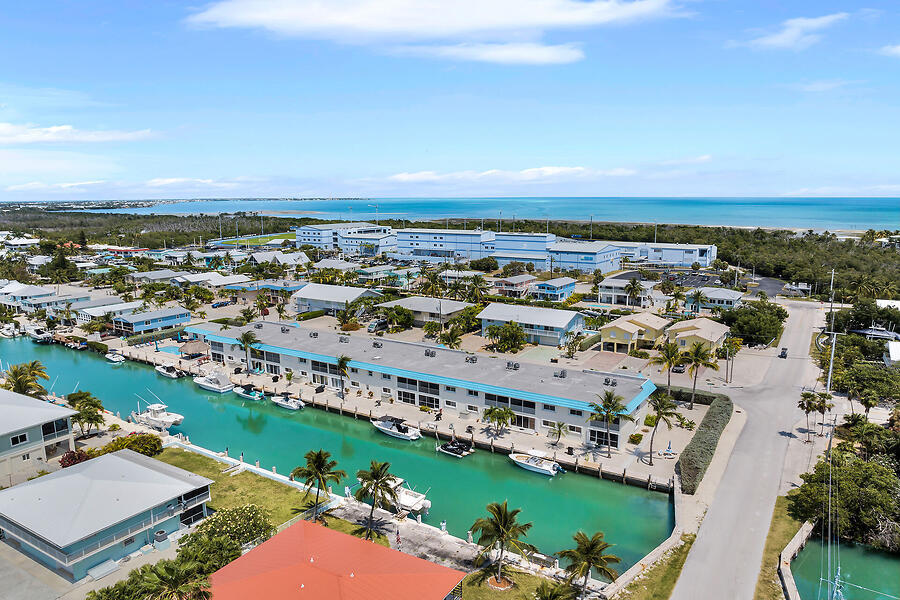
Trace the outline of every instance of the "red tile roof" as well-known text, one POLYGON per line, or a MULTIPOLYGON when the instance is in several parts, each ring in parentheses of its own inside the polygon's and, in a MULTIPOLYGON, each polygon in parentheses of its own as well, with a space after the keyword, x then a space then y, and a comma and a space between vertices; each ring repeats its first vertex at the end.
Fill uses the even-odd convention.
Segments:
POLYGON ((429 562, 310 522, 300 521, 213 574, 210 579, 213 600, 246 600, 252 598, 264 598, 268 600, 321 600, 443 600, 464 577, 465 573, 429 562))

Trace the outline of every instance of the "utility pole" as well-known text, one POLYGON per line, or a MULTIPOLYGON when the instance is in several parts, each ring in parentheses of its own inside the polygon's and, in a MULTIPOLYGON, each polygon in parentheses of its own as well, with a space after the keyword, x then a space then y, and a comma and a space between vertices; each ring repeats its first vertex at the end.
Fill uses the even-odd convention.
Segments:
POLYGON ((590 238, 592 241, 593 237, 593 215, 590 215, 590 238))
POLYGON ((828 378, 827 376, 826 393, 831 393, 831 387, 833 367, 833 362, 835 353, 836 341, 836 333, 834 329, 834 313, 833 309, 834 293, 834 288, 833 288, 835 269, 832 267, 831 278, 831 287, 830 298, 831 326, 832 340, 830 356, 828 378))
POLYGON ((655 220, 654 223, 654 244, 658 243, 657 242, 657 226, 658 224, 655 220))
POLYGON ((498 232, 502 232, 502 227, 501 222, 502 224, 502 210, 499 210, 498 221, 498 232))

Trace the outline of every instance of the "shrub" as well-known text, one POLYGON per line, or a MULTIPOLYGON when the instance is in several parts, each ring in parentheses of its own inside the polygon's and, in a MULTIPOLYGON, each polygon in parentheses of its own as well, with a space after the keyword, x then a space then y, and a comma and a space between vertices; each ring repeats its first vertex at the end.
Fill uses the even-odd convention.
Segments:
POLYGON ((129 449, 133 451, 150 457, 155 456, 162 452, 162 441, 158 435, 146 433, 133 433, 116 439, 110 442, 93 452, 94 456, 98 456, 124 449, 129 449))
MULTIPOLYGON (((695 398, 695 404, 710 406, 715 399, 728 399, 727 395, 705 391, 698 389, 695 398)), ((691 395, 691 388, 673 386, 671 389, 671 396, 678 402, 689 402, 691 395)))
POLYGON ((647 359, 651 356, 649 354, 646 350, 638 349, 632 349, 628 354, 629 356, 638 358, 643 359, 647 359))
POLYGON ((579 350, 583 351, 588 349, 592 347, 601 341, 602 334, 597 333, 593 335, 588 336, 581 340, 579 346, 579 350))
POLYGON ((628 441, 629 443, 634 444, 638 444, 642 441, 643 435, 644 434, 638 433, 634 433, 629 436, 628 441))
POLYGON ((321 310, 316 310, 314 311, 310 311, 297 315, 296 320, 299 321, 303 321, 319 317, 325 315, 327 311, 321 310))
POLYGON ((649 414, 645 416, 643 422, 644 426, 651 427, 651 428, 655 426, 658 417, 654 414, 649 414))
POLYGON ((241 506, 219 510, 202 522, 197 528, 196 532, 210 537, 223 536, 233 540, 242 545, 264 537, 268 537, 275 533, 275 528, 269 520, 264 510, 255 504, 249 504, 241 506))
POLYGON ((108 427, 108 431, 112 432, 121 430, 121 426, 117 423, 113 423, 108 427))
POLYGON ((721 433, 730 420, 733 410, 733 402, 726 396, 719 395, 712 402, 709 409, 700 424, 694 436, 682 453, 676 466, 681 476, 681 485, 683 493, 691 495, 695 493, 714 455, 721 433))
POLYGON ((102 342, 90 341, 86 342, 88 349, 101 354, 106 354, 108 351, 108 346, 102 342))
POLYGON ((62 468, 66 468, 88 460, 92 457, 88 453, 81 449, 78 449, 73 451, 71 450, 64 453, 60 460, 60 465, 62 468))
POLYGON ((473 260, 469 263, 469 267, 473 270, 488 272, 489 271, 494 271, 499 268, 497 260, 493 257, 489 257, 473 260))
POLYGON ((355 331, 361 328, 360 327, 359 323, 355 321, 351 321, 340 326, 341 331, 355 331))

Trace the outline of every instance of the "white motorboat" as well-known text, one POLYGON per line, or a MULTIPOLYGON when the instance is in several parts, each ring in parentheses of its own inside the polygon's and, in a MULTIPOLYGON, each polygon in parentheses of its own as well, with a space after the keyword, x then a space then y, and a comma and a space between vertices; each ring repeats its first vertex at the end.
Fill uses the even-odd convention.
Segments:
POLYGON ((194 377, 193 380, 200 388, 217 393, 224 393, 233 390, 235 386, 224 373, 218 372, 210 374, 194 377))
POLYGON ((512 453, 508 456, 516 465, 524 469, 546 475, 551 476, 564 471, 560 465, 554 461, 544 457, 523 453, 512 453))
POLYGON ((17 334, 17 330, 12 323, 8 323, 3 326, 0 330, 0 336, 4 337, 9 338, 15 337, 17 334))
POLYGON ((33 342, 43 344, 50 343, 53 337, 51 333, 41 328, 31 328, 26 331, 33 341, 33 342))
POLYGON ((390 487, 395 491, 398 500, 397 505, 393 508, 406 513, 427 513, 432 504, 427 498, 427 492, 419 492, 409 486, 405 480, 399 477, 392 476, 389 482, 390 487))
POLYGON ((238 386, 233 389, 234 393, 239 396, 246 399, 251 400, 265 400, 265 395, 262 391, 256 390, 251 386, 247 386, 238 386))
POLYGON ((183 421, 184 417, 180 414, 167 412, 167 406, 161 403, 155 403, 147 406, 147 410, 141 413, 131 412, 131 421, 138 423, 160 430, 166 430, 170 427, 180 425, 183 421))
POLYGON ((436 445, 436 451, 458 458, 464 457, 474 452, 473 445, 471 441, 462 440, 454 439, 443 444, 436 445))
POLYGON ((173 379, 177 379, 185 376, 188 374, 186 372, 176 368, 171 365, 159 365, 155 367, 155 371, 161 376, 173 379))
POLYGON ((122 355, 114 351, 110 351, 104 355, 105 359, 109 362, 115 364, 120 364, 125 362, 126 358, 122 355))
POLYGON ((274 405, 290 410, 298 410, 304 408, 305 404, 298 398, 292 398, 286 393, 282 393, 284 394, 272 396, 272 401, 274 405))
POLYGON ((371 422, 376 429, 392 437, 409 441, 417 440, 421 437, 421 433, 418 428, 405 424, 404 419, 397 417, 385 416, 378 419, 373 419, 371 422))

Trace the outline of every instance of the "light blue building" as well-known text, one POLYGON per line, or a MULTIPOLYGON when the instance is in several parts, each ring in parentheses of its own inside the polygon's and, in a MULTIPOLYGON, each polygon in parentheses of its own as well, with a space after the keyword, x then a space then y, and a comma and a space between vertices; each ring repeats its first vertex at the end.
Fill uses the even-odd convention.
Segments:
POLYGON ((690 244, 610 241, 605 243, 618 247, 622 250, 622 258, 632 262, 651 264, 661 266, 670 266, 689 267, 695 262, 700 264, 701 268, 709 268, 717 256, 717 246, 713 244, 690 244))
POLYGON ((47 466, 47 460, 58 453, 74 449, 74 441, 71 419, 77 412, 71 409, 9 391, 0 389, 0 487, 9 487, 37 474, 47 466))
POLYGON ((423 260, 431 262, 454 262, 460 260, 465 261, 478 259, 493 253, 494 232, 481 230, 431 229, 422 228, 409 228, 397 230, 397 251, 388 256, 408 260, 423 260))
POLYGON ((392 231, 374 233, 342 230, 338 234, 338 248, 347 255, 372 257, 397 251, 397 235, 392 231))
POLYGON ((69 294, 42 296, 24 299, 20 301, 20 306, 25 313, 32 313, 41 310, 46 310, 50 312, 57 309, 63 309, 68 305, 72 305, 90 300, 90 294, 86 292, 78 292, 69 294))
POLYGON ((117 568, 115 562, 147 545, 167 546, 170 534, 206 515, 211 480, 126 449, 86 461, 0 492, 0 526, 5 542, 71 581, 78 581, 90 574, 105 574, 117 568))
POLYGON ((555 242, 549 246, 549 261, 551 269, 572 270, 583 272, 592 272, 599 271, 603 274, 620 269, 621 249, 604 242, 555 242))
POLYGON ((495 234, 494 240, 485 246, 491 256, 497 260, 498 266, 502 267, 512 262, 532 263, 537 271, 547 270, 549 257, 548 252, 549 246, 557 241, 555 234, 549 233, 532 233, 500 232, 495 234))
POLYGON ((152 311, 128 314, 118 316, 113 319, 113 327, 116 332, 125 335, 140 333, 146 333, 171 328, 188 323, 191 318, 190 312, 180 306, 152 311))
POLYGON ((574 311, 497 303, 491 303, 477 317, 481 320, 481 336, 487 337, 488 328, 493 325, 502 325, 513 322, 521 326, 525 333, 528 342, 544 345, 558 346, 564 343, 566 338, 569 333, 576 335, 584 329, 584 317, 579 313, 574 311))
POLYGON ((577 280, 567 277, 561 277, 543 281, 537 281, 532 284, 531 292, 532 296, 538 299, 559 302, 563 301, 570 297, 574 291, 577 280))

